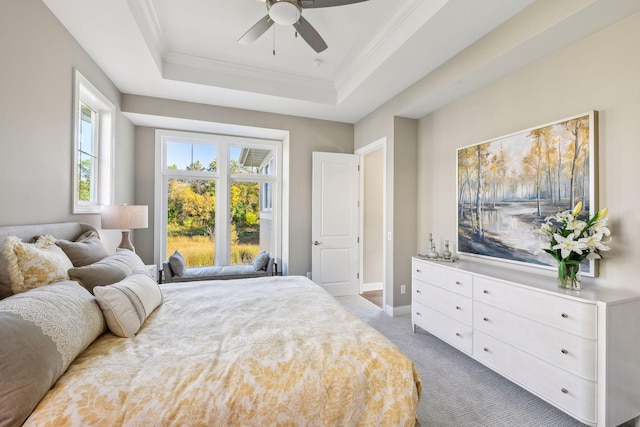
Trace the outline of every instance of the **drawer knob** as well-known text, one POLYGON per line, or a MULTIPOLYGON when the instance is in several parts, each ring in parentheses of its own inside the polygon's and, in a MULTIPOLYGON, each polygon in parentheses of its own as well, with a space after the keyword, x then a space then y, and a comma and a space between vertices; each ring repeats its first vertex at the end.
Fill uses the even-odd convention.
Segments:
POLYGON ((416 312, 417 317, 418 316, 421 316, 421 313, 420 312, 416 312))
POLYGON ((563 318, 568 318, 569 316, 568 314, 564 313, 562 313, 561 316, 563 318))
POLYGON ((562 393, 567 394, 569 393, 567 389, 566 388, 562 388, 561 391, 562 393))
POLYGON ((422 293, 421 290, 417 289, 419 290, 416 290, 416 293, 421 294, 422 293))
POLYGON ((456 281, 455 284, 458 285, 463 285, 463 283, 459 281, 456 281))
POLYGON ((489 318, 485 317, 482 319, 486 322, 490 321, 489 320, 489 318))
POLYGON ((489 349, 485 347, 483 349, 484 352, 489 352, 489 349))
POLYGON ((561 352, 561 353, 566 355, 567 353, 568 355, 568 351, 566 349, 562 349, 561 352))
POLYGON ((455 310, 461 310, 461 307, 459 306, 454 307, 457 309, 455 310))
POLYGON ((417 271, 418 273, 422 271, 420 269, 416 269, 416 273, 417 271))
POLYGON ((457 332, 456 333, 455 335, 458 337, 461 337, 461 334, 457 332))
POLYGON ((484 291, 483 289, 483 293, 485 294, 488 294, 489 292, 489 291, 485 289, 484 291))

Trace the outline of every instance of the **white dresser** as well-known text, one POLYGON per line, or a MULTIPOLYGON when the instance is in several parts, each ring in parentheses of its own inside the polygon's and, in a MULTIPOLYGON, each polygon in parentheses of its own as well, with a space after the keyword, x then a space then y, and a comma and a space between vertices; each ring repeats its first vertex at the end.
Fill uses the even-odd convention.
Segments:
MULTIPOLYGON (((640 294, 585 285, 582 291, 570 291, 557 288, 554 278, 468 261, 442 263, 412 258, 412 320, 414 331, 417 326, 431 333, 584 423, 599 426, 615 426, 640 415, 640 294)), ((640 425, 640 417, 635 424, 640 425)))

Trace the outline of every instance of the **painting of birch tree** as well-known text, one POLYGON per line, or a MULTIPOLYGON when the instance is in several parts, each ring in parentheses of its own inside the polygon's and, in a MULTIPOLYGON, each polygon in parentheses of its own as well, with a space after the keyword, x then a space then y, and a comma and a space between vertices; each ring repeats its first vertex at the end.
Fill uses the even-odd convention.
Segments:
MULTIPOLYGON (((555 268, 556 261, 544 252, 539 253, 538 248, 540 240, 539 229, 546 218, 560 211, 571 209, 579 202, 583 203, 585 215, 593 215, 595 211, 594 177, 595 169, 594 155, 596 140, 597 113, 595 111, 460 149, 457 154, 458 192, 457 214, 458 234, 458 249, 460 253, 496 258, 512 262, 555 268)), ((584 275, 594 275, 593 261, 587 261, 581 268, 584 275)))

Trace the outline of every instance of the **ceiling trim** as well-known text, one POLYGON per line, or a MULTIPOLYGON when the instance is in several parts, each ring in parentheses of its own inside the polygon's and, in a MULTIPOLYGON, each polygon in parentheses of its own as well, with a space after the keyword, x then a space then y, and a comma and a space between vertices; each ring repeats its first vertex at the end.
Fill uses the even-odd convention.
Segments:
POLYGON ((139 27, 143 37, 161 75, 165 79, 252 92, 332 105, 337 105, 337 91, 334 83, 330 81, 300 76, 251 66, 236 64, 189 55, 170 51, 166 42, 163 30, 151 0, 127 0, 133 16, 139 27))
POLYGON ((249 91, 263 94, 315 102, 332 105, 336 105, 336 89, 332 82, 243 65, 171 52, 166 55, 163 65, 164 72, 163 77, 167 79, 208 85, 244 91, 249 91))
POLYGON ((280 129, 275 129, 218 122, 179 118, 140 113, 126 112, 122 112, 134 125, 153 128, 196 132, 256 139, 260 139, 274 141, 283 141, 289 137, 289 131, 280 129))
POLYGON ((409 0, 400 4, 393 14, 371 41, 349 65, 341 77, 337 79, 336 84, 338 103, 340 103, 351 94, 383 63, 388 59, 424 24, 442 7, 446 4, 448 0, 437 0, 426 2, 419 0, 409 0))
POLYGON ((137 23, 143 37, 161 75, 163 71, 163 63, 169 50, 158 16, 150 0, 126 0, 134 18, 137 23))

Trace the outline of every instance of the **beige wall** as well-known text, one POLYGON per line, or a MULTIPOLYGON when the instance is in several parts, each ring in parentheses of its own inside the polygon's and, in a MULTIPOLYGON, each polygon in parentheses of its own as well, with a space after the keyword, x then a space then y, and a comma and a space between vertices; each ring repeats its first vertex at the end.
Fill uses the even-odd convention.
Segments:
POLYGON ((403 196, 395 194, 404 187, 397 180, 409 181, 408 173, 398 169, 410 163, 411 147, 398 144, 398 114, 422 100, 441 100, 444 88, 455 88, 458 81, 473 77, 474 71, 504 55, 551 22, 574 13, 574 9, 583 7, 579 1, 569 4, 547 1, 539 1, 380 107, 356 124, 354 133, 356 149, 382 138, 387 138, 387 201, 387 226, 394 236, 394 243, 387 248, 387 284, 393 291, 386 302, 395 307, 409 303, 399 292, 400 285, 409 278, 408 258, 417 252, 424 252, 431 231, 440 251, 444 240, 456 241, 456 152, 458 148, 592 110, 599 110, 600 140, 598 158, 600 167, 598 175, 600 207, 608 206, 614 235, 614 248, 600 265, 600 276, 595 282, 604 286, 638 290, 632 261, 640 256, 640 242, 633 238, 640 223, 636 185, 640 177, 640 169, 635 165, 640 153, 640 56, 637 48, 640 43, 640 14, 636 14, 599 32, 506 76, 492 84, 438 109, 419 121, 417 142, 418 164, 413 180, 416 184, 415 193, 403 196), (397 215, 406 213, 400 206, 410 206, 411 198, 417 200, 415 223, 399 221, 397 215), (400 155, 399 147, 405 147, 404 155, 400 155), (413 240, 408 233, 413 230, 413 240))
MULTIPOLYGON (((311 183, 312 151, 319 151, 345 153, 353 153, 353 125, 349 124, 259 112, 130 95, 123 95, 123 110, 127 112, 150 115, 283 130, 289 131, 289 215, 290 219, 289 236, 289 274, 304 275, 311 270, 311 183)), ((136 128, 136 175, 135 179, 136 203, 144 203, 150 205, 150 222, 153 218, 154 170, 153 171, 155 132, 152 128, 136 128)), ((148 230, 139 230, 137 234, 145 240, 136 245, 138 252, 146 259, 153 259, 153 232, 151 224, 148 230)))
POLYGON ((384 138, 386 150, 385 179, 386 202, 385 211, 386 230, 391 236, 391 240, 386 240, 385 279, 385 304, 390 307, 408 306, 410 304, 411 256, 415 254, 416 242, 416 191, 418 121, 395 116, 394 112, 402 105, 402 97, 393 99, 376 110, 355 125, 354 146, 358 149, 384 138), (407 285, 405 294, 401 293, 401 285, 407 285))
POLYGON ((640 224, 638 191, 640 148, 640 13, 624 20, 528 66, 420 120, 418 190, 418 220, 419 250, 426 249, 426 237, 431 230, 439 243, 445 239, 456 240, 456 152, 457 148, 592 110, 599 111, 600 138, 597 159, 599 166, 599 207, 609 207, 613 237, 613 250, 605 255, 607 259, 600 263, 600 276, 595 283, 604 286, 639 291, 636 262, 640 257, 640 241, 636 238, 640 224))
MULTIPOLYGON (((0 213, 0 225, 74 221, 84 221, 99 227, 99 215, 72 215, 72 107, 73 69, 77 68, 87 78, 119 109, 116 119, 115 188, 115 202, 120 203, 132 203, 134 198, 133 175, 133 141, 134 127, 120 112, 120 92, 40 0, 3 0, 0 4, 0 147, 0 180, 4 182, 0 213)), ((108 241, 115 240, 114 248, 120 238, 118 231, 105 232, 108 241)))
POLYGON ((382 283, 383 275, 382 263, 383 259, 383 211, 384 207, 383 192, 383 149, 378 149, 364 156, 363 180, 364 184, 363 193, 363 266, 363 284, 382 283))

